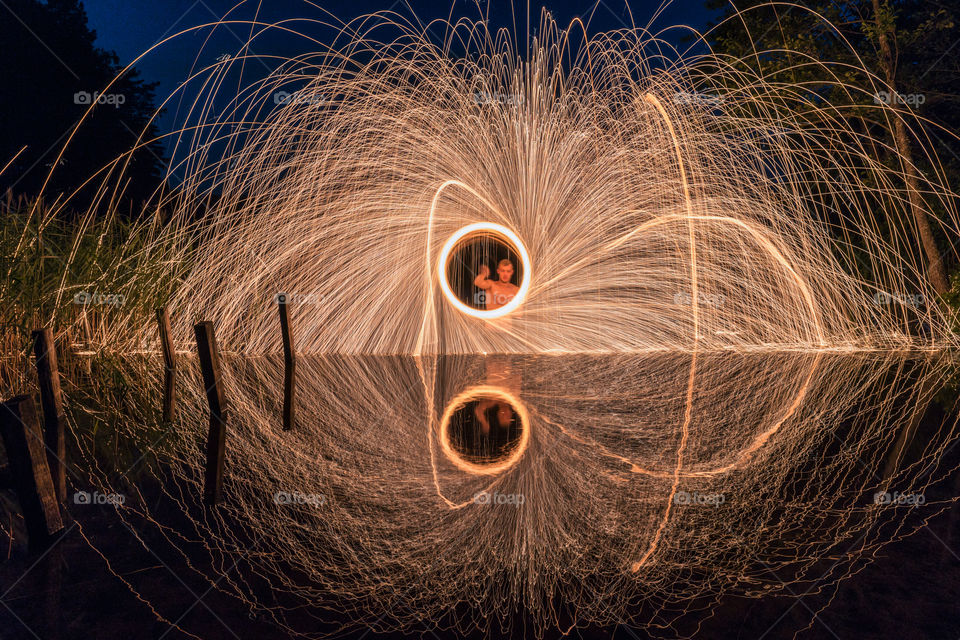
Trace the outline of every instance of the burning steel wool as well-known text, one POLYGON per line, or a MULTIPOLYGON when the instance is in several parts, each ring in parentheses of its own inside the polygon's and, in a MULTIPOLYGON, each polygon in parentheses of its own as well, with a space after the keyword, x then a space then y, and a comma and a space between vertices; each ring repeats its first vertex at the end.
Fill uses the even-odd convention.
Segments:
MULTIPOLYGON (((621 353, 765 348, 834 349, 953 345, 950 322, 925 274, 927 257, 917 250, 917 216, 955 236, 958 228, 953 196, 935 173, 921 177, 922 201, 908 207, 907 164, 881 162, 878 142, 865 136, 839 107, 811 101, 798 86, 746 74, 731 60, 709 55, 665 57, 666 44, 639 30, 585 37, 579 21, 562 30, 546 15, 528 46, 467 19, 445 24, 444 44, 435 44, 423 27, 387 15, 343 26, 337 45, 284 61, 276 71, 237 89, 225 79, 256 57, 246 49, 192 75, 201 92, 176 137, 174 172, 183 182, 156 195, 157 218, 146 221, 127 259, 102 276, 112 292, 131 289, 136 274, 166 264, 177 343, 189 342, 192 320, 211 319, 226 350, 251 355, 278 352, 274 300, 281 291, 311 308, 298 316, 297 352, 383 354, 597 352, 621 353), (473 281, 485 267, 494 274, 500 259, 511 260, 517 292, 495 310, 476 302, 473 281)), ((153 330, 132 314, 93 330, 93 340, 125 351, 154 348, 153 330)), ((105 170, 104 194, 123 185, 122 160, 105 170)), ((867 74, 864 86, 837 85, 846 92, 872 95, 884 87, 867 74)), ((909 118, 901 107, 878 103, 875 119, 909 118)))
MULTIPOLYGON (((916 495, 953 470, 938 466, 957 431, 953 422, 916 438, 920 415, 954 370, 943 351, 957 345, 951 319, 928 280, 902 163, 881 162, 877 147, 843 112, 782 80, 746 74, 733 60, 708 54, 686 55, 640 29, 589 36, 579 20, 563 29, 546 15, 529 43, 466 19, 425 26, 386 14, 340 26, 340 37, 237 87, 238 69, 258 58, 249 43, 189 78, 202 88, 176 138, 175 170, 184 180, 157 193, 151 215, 131 232, 128 255, 86 288, 142 300, 143 273, 163 273, 145 286, 171 308, 173 343, 192 352, 194 322, 212 320, 222 353, 227 435, 224 500, 213 509, 203 504, 198 450, 207 426, 205 387, 194 359, 185 357, 174 429, 157 416, 161 384, 155 325, 135 303, 111 309, 110 322, 79 313, 99 375, 66 388, 72 431, 91 488, 107 495, 121 488, 102 461, 103 436, 80 425, 112 411, 120 448, 152 452, 144 465, 162 493, 159 509, 132 482, 116 512, 130 527, 165 541, 198 576, 291 633, 313 636, 366 625, 378 630, 410 629, 422 623, 463 633, 524 628, 539 636, 586 625, 627 623, 661 633, 726 594, 802 593, 836 584, 887 543, 912 532, 898 495, 916 495), (291 311, 298 364, 295 428, 281 431, 282 362, 276 300, 282 294, 291 311), (837 564, 826 581, 813 569, 825 559, 837 564), (172 510, 188 524, 177 530, 166 520, 172 510)), ((936 174, 922 176, 922 213, 936 229, 958 233, 954 195, 936 174)), ((123 185, 124 158, 97 175, 105 201, 123 185)), ((873 96, 884 83, 841 84, 839 90, 873 96)), ((879 103, 875 119, 909 118, 909 111, 879 103)), ((156 618, 189 632, 171 613, 149 605, 156 618)), ((248 26, 297 33, 296 22, 248 26)), ((152 595, 121 578, 146 603, 152 595)))

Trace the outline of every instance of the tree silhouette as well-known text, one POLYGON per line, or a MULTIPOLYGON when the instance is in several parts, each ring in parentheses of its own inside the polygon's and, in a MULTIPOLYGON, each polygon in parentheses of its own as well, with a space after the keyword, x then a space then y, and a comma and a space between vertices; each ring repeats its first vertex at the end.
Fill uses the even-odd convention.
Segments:
MULTIPOLYGON (((133 149, 145 129, 142 143, 155 139, 158 134, 154 126, 146 127, 154 110, 154 83, 145 83, 133 69, 104 94, 98 95, 122 69, 116 55, 95 46, 96 33, 88 27, 86 13, 80 0, 6 0, 0 8, 0 82, 4 88, 0 100, 0 169, 16 156, 9 168, 0 176, 0 190, 33 196, 38 195, 51 169, 55 169, 43 193, 48 202, 61 194, 69 195, 96 172, 133 149), (98 104, 75 134, 63 158, 57 159, 63 146, 93 101, 98 104)), ((157 141, 131 154, 122 202, 141 203, 161 184, 165 162, 162 146, 157 141)), ((71 203, 71 209, 82 210, 94 202, 95 188, 87 185, 71 203)))
MULTIPOLYGON (((705 0, 706 8, 721 12, 720 20, 731 18, 710 31, 710 42, 714 51, 742 59, 741 65, 762 70, 768 76, 803 84, 815 102, 817 95, 836 105, 867 105, 867 110, 847 109, 848 118, 858 113, 864 128, 875 138, 884 140, 907 160, 907 177, 910 205, 916 217, 917 243, 926 257, 928 277, 938 292, 945 293, 949 287, 947 272, 956 265, 958 239, 940 226, 931 224, 921 206, 916 167, 926 175, 942 169, 951 187, 960 186, 960 139, 950 133, 960 130, 960 47, 955 46, 959 37, 960 5, 922 0, 812 0, 801 4, 809 12, 788 4, 770 4, 768 0, 737 0, 735 9, 728 0, 705 0), (874 117, 876 100, 889 101, 897 110, 906 105, 925 120, 913 121, 913 136, 898 118, 892 124, 874 117), (837 80, 863 86, 864 78, 855 69, 862 64, 890 88, 873 96, 853 96, 837 86, 837 80), (937 168, 917 150, 917 135, 929 137, 939 155, 937 168), (801 64, 806 61, 794 51, 819 59, 850 66, 833 65, 828 75, 821 66, 801 64)), ((926 202, 936 210, 937 202, 926 202)))

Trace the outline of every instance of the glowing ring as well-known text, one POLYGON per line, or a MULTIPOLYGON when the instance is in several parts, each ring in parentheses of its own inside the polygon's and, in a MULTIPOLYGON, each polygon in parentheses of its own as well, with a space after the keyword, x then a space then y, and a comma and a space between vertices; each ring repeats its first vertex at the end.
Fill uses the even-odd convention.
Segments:
POLYGON ((530 436, 529 428, 529 418, 525 406, 509 392, 501 388, 484 385, 470 388, 460 393, 446 406, 440 425, 439 442, 444 453, 455 466, 467 472, 480 475, 493 475, 498 474, 510 468, 518 461, 525 451, 528 445, 530 436), (509 456, 501 462, 486 465, 470 462, 465 459, 454 450, 449 441, 449 423, 454 413, 469 402, 480 397, 492 397, 497 398, 510 404, 517 412, 520 422, 520 436, 509 456))
POLYGON ((522 304, 530 288, 531 278, 530 260, 524 245, 516 234, 506 227, 495 223, 480 222, 468 225, 460 229, 449 238, 441 250, 438 260, 438 272, 440 284, 444 294, 451 304, 465 314, 480 318, 489 319, 500 317, 510 313, 522 304), (446 270, 447 263, 456 244, 471 233, 485 231, 500 236, 516 248, 521 260, 523 271, 523 278, 517 293, 511 301, 502 307, 491 310, 475 309, 463 303, 453 292, 447 279, 446 270))

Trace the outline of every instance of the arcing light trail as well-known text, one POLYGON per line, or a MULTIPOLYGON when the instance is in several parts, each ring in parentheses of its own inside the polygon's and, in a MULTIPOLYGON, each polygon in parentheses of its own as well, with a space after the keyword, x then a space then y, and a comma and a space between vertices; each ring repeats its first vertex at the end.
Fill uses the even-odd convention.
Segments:
MULTIPOLYGON (((128 253, 86 289, 169 303, 178 347, 189 349, 195 320, 214 321, 230 400, 229 497, 214 511, 200 511, 195 448, 203 432, 201 384, 190 363, 179 421, 161 447, 164 497, 190 515, 191 531, 174 533, 149 507, 132 500, 119 517, 146 522, 194 567, 183 546, 198 543, 217 567, 240 561, 292 606, 262 603, 243 575, 212 583, 293 633, 315 634, 290 619, 289 611, 342 612, 354 623, 405 629, 426 619, 459 631, 489 630, 495 615, 522 609, 538 635, 560 624, 631 624, 660 629, 686 614, 696 597, 791 591, 756 568, 788 568, 799 593, 820 583, 816 565, 863 534, 865 554, 883 546, 874 526, 885 514, 862 499, 868 491, 922 490, 956 434, 953 423, 930 435, 913 462, 904 450, 936 385, 947 379, 949 366, 939 359, 906 364, 892 352, 953 348, 952 317, 926 279, 903 168, 895 151, 861 132, 853 109, 810 99, 802 87, 747 72, 737 61, 713 55, 687 56, 641 29, 586 36, 579 20, 563 30, 546 15, 528 44, 469 20, 423 24, 386 14, 344 25, 329 48, 296 31, 296 21, 247 26, 302 36, 317 52, 290 58, 255 55, 256 34, 236 53, 196 72, 186 84, 200 87, 184 115, 171 171, 186 175, 182 183, 159 190, 145 220, 131 234, 128 253), (456 448, 452 417, 479 398, 516 417, 520 433, 501 458, 478 462, 456 448), (298 428, 278 431, 281 340, 274 301, 280 291, 289 296, 298 356, 298 428), (495 262, 499 242, 517 257, 517 293, 504 307, 484 310, 463 300, 479 263, 495 262), (275 491, 328 496, 324 510, 269 502, 275 491), (685 507, 690 491, 725 495, 724 514, 685 507), (497 512, 476 503, 478 491, 526 498, 497 512), (240 70, 258 60, 279 66, 253 82, 240 70), (839 454, 827 453, 841 421, 848 428, 839 454), (471 276, 462 283, 448 279, 456 259, 471 276), (473 253, 458 251, 479 235, 491 239, 473 253), (476 605, 470 615, 447 617, 460 602, 476 605), (629 608, 638 601, 650 604, 654 615, 629 608)), ((81 312, 98 354, 154 351, 157 336, 146 304, 113 308, 108 319, 81 312)), ((77 414, 117 406, 123 438, 141 448, 158 384, 134 385, 138 402, 112 400, 105 382, 77 400, 77 414)), ((959 231, 953 193, 936 170, 923 177, 923 212, 948 236, 959 231)), ((112 481, 96 460, 96 438, 76 429, 77 448, 90 458, 90 481, 108 491, 112 481)), ((105 201, 122 193, 124 157, 97 175, 105 201)), ((147 359, 123 359, 118 373, 150 382, 160 369, 147 359)), ((870 97, 885 86, 866 72, 838 89, 870 97)), ((873 117, 889 122, 910 115, 879 103, 873 117)))
MULTIPOLYGON (((186 174, 182 184, 159 191, 125 262, 108 266, 98 287, 120 293, 145 288, 133 274, 164 264, 176 285, 160 293, 173 307, 176 342, 188 343, 193 319, 211 318, 226 350, 252 356, 279 350, 272 299, 281 290, 306 303, 298 314, 297 353, 417 354, 452 353, 622 353, 679 350, 942 348, 956 344, 949 315, 927 281, 901 162, 884 163, 896 152, 862 133, 852 108, 811 101, 795 86, 743 72, 737 61, 709 55, 682 56, 660 69, 651 65, 669 45, 638 30, 582 38, 579 21, 562 30, 546 16, 524 58, 507 34, 487 34, 483 22, 432 23, 447 32, 440 46, 416 25, 387 14, 375 26, 343 25, 339 47, 283 60, 275 72, 240 87, 227 80, 257 58, 247 49, 196 73, 187 84, 201 84, 176 137, 175 172, 186 174), (527 262, 520 294, 505 309, 473 309, 454 298, 437 262, 460 231, 477 224, 514 234, 527 262)), ((153 348, 152 330, 133 306, 94 331, 94 343, 123 352, 153 348)), ((925 177, 923 211, 944 233, 955 237, 958 227, 953 195, 934 170, 925 177)), ((124 158, 101 173, 103 194, 120 192, 124 158)), ((884 86, 864 71, 861 85, 836 84, 850 94, 867 96, 884 86)), ((888 121, 910 115, 879 103, 874 116, 888 121)), ((295 22, 255 27, 293 29, 295 22)))

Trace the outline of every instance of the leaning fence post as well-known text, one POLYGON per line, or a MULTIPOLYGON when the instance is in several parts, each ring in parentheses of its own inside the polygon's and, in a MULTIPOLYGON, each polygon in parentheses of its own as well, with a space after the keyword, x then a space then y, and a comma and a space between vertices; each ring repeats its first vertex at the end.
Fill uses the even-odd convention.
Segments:
POLYGON ((164 389, 162 414, 164 423, 172 423, 174 419, 176 362, 168 308, 164 306, 157 309, 156 313, 158 324, 160 343, 165 367, 164 372, 164 389))
POLYGON ((66 498, 65 449, 65 420, 55 344, 52 328, 33 331, 35 362, 38 378, 43 418, 43 440, 46 446, 47 462, 58 500, 62 503, 66 498))
POLYGON ((286 294, 278 294, 277 299, 283 344, 284 360, 285 369, 284 374, 283 419, 283 430, 292 430, 294 422, 294 401, 295 371, 296 361, 293 346, 293 339, 289 313, 288 298, 286 294))
POLYGON ((0 431, 6 451, 14 488, 21 506, 28 534, 28 542, 31 549, 40 550, 48 546, 54 535, 63 529, 62 521, 53 480, 51 476, 37 414, 33 401, 29 396, 21 395, 10 399, 0 407, 0 431))
POLYGON ((211 505, 218 503, 221 498, 226 431, 226 421, 225 417, 226 405, 220 373, 218 352, 212 321, 202 321, 194 326, 200 366, 211 415, 206 448, 206 457, 204 495, 205 503, 211 505))

